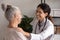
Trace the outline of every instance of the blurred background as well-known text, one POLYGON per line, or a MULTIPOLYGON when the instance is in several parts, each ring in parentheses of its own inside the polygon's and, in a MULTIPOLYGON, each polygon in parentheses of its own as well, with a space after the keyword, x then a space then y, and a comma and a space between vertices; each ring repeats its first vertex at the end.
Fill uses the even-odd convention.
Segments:
MULTIPOLYGON (((34 14, 36 9, 37 5, 41 3, 41 0, 0 0, 0 5, 3 3, 8 4, 14 5, 20 7, 18 8, 22 11, 22 15, 26 15, 30 17, 34 17, 36 15, 34 14)), ((46 1, 42 0, 42 2, 44 2, 50 5, 51 9, 52 10, 50 15, 51 15, 54 21, 54 24, 55 28, 54 26, 55 30, 55 33, 54 40, 59 40, 60 38, 60 0, 44 0, 46 1)), ((2 32, 5 27, 6 29, 6 27, 8 23, 9 22, 5 19, 4 14, 3 10, 2 12, 1 6, 0 7, 0 35, 4 33, 2 33, 2 32)), ((2 36, 0 36, 0 37, 1 37, 2 36)))

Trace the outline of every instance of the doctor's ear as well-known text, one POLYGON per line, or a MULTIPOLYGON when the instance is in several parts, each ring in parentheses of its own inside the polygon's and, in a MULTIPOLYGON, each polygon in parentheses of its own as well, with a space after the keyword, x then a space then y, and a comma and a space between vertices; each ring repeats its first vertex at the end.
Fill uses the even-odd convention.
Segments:
POLYGON ((46 18, 48 15, 47 11, 45 14, 46 18))

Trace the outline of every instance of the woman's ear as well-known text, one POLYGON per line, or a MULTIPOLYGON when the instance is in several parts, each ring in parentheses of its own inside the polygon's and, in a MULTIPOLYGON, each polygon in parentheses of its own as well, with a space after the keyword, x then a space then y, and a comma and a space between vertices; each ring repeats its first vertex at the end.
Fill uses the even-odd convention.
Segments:
POLYGON ((48 16, 48 13, 45 13, 45 16, 48 16))
POLYGON ((18 15, 14 14, 14 18, 18 17, 16 16, 18 15))

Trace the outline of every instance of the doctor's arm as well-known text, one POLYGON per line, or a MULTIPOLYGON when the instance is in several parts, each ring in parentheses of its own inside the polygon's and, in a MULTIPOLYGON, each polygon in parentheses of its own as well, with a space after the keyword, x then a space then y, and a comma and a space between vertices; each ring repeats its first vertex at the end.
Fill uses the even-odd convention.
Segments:
POLYGON ((31 40, 40 40, 45 39, 51 35, 54 34, 54 26, 52 25, 48 25, 48 27, 42 32, 38 34, 28 33, 27 32, 26 36, 31 37, 31 40), (27 34, 28 34, 28 35, 27 36, 27 34))
POLYGON ((53 25, 48 25, 48 27, 42 32, 38 34, 35 34, 31 33, 31 40, 36 40, 34 39, 39 40, 45 39, 51 35, 54 34, 54 29, 53 25))
POLYGON ((26 37, 30 37, 31 39, 29 40, 40 40, 45 39, 51 35, 54 34, 54 26, 52 25, 48 25, 48 27, 42 32, 38 34, 29 33, 24 31, 21 29, 18 30, 23 33, 26 37))

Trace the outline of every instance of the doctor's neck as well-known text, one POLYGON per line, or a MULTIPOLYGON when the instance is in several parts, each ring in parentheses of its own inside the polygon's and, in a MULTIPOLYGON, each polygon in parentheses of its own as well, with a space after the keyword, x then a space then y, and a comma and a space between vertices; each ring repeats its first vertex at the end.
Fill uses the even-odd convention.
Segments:
POLYGON ((44 19, 40 19, 37 21, 41 22, 45 21, 47 18, 42 18, 44 19))

